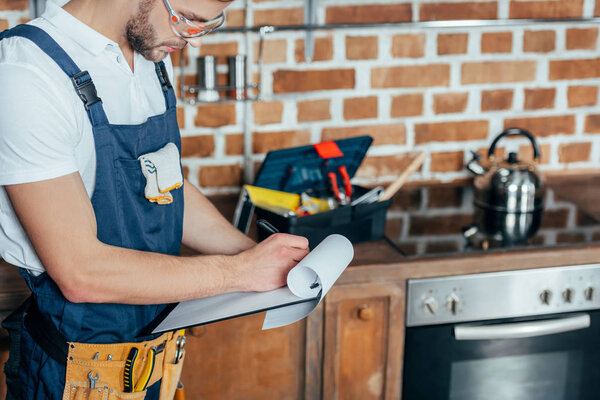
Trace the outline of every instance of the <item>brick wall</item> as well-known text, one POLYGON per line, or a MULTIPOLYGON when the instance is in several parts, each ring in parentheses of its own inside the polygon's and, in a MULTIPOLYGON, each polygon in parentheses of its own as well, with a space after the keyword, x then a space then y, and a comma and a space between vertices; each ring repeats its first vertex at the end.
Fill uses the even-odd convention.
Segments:
MULTIPOLYGON (((179 114, 183 138, 184 166, 190 180, 208 193, 236 191, 243 180, 244 121, 248 122, 252 138, 252 165, 258 165, 268 150, 366 134, 373 136, 375 141, 355 179, 357 183, 370 184, 392 180, 404 164, 403 154, 422 149, 429 154, 423 168, 412 179, 446 181, 467 177, 463 165, 470 158, 469 150, 482 151, 503 128, 516 126, 528 129, 537 137, 542 149, 541 170, 554 171, 600 168, 600 112, 599 108, 600 58, 597 24, 555 22, 550 24, 527 24, 463 28, 378 28, 317 31, 314 60, 310 63, 304 62, 304 32, 275 32, 266 41, 262 76, 264 101, 245 104, 240 102, 180 104, 179 114)), ((391 0, 320 0, 317 13, 318 23, 368 23, 474 19, 574 18, 600 16, 600 1, 588 0, 407 1, 391 0)), ((175 72, 189 84, 195 83, 195 57, 212 53, 223 58, 218 70, 220 83, 225 83, 225 55, 248 54, 253 76, 257 77, 257 34, 212 34, 205 38, 200 49, 185 49, 185 70, 175 72)), ((228 26, 301 24, 303 19, 303 0, 238 0, 229 7, 228 26)), ((27 15, 27 0, 0 0, 0 24, 12 26, 27 15)), ((499 152, 518 151, 522 158, 532 157, 527 142, 520 139, 501 142, 499 152)))

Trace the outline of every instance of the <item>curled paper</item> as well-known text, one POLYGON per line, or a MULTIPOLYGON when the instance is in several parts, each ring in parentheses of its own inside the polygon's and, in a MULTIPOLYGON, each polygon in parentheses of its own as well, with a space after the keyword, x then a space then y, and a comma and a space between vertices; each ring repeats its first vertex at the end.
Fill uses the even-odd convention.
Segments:
POLYGON ((354 255, 353 247, 350 241, 342 235, 335 234, 327 237, 296 266, 288 273, 287 280, 288 288, 297 298, 312 299, 310 302, 288 305, 267 311, 263 325, 263 329, 269 329, 287 325, 302 319, 309 315, 317 306, 352 260, 354 255))
POLYGON ((326 238, 287 274, 287 286, 267 292, 237 292, 177 303, 164 318, 146 329, 150 333, 158 333, 215 322, 258 312, 267 311, 263 326, 263 330, 284 326, 303 319, 314 310, 349 264, 353 258, 354 252, 351 242, 342 235, 334 234, 326 238))

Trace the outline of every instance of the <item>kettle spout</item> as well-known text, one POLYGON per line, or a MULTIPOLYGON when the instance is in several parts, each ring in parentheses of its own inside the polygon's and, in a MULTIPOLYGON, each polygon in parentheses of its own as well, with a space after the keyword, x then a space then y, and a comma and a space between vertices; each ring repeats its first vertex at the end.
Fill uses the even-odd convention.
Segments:
POLYGON ((468 170, 475 175, 480 176, 484 175, 486 173, 486 169, 479 163, 481 156, 477 153, 473 151, 471 151, 472 155, 473 158, 467 163, 466 168, 468 170))

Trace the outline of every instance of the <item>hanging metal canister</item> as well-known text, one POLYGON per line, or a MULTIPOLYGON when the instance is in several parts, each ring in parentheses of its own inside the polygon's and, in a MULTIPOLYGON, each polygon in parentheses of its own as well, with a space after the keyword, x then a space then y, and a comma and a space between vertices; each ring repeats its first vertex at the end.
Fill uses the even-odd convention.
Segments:
POLYGON ((237 55, 228 57, 228 77, 229 97, 236 100, 243 100, 247 98, 246 77, 246 55, 237 55))
POLYGON ((215 56, 206 56, 198 57, 197 61, 198 81, 198 100, 203 101, 215 101, 219 99, 219 94, 217 90, 217 61, 215 56))

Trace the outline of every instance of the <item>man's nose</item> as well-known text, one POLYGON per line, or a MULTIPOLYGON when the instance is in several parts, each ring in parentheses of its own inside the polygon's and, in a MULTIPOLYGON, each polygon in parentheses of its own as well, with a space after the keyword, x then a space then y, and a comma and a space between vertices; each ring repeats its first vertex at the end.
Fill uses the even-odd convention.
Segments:
POLYGON ((185 41, 191 46, 195 48, 199 48, 201 44, 201 40, 203 40, 199 37, 195 38, 184 38, 185 41))

